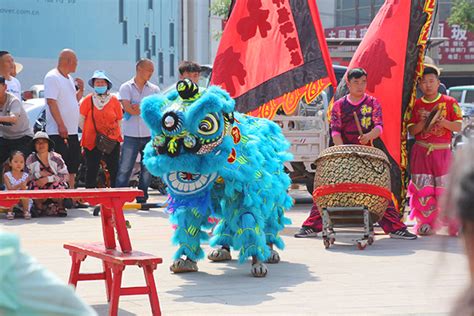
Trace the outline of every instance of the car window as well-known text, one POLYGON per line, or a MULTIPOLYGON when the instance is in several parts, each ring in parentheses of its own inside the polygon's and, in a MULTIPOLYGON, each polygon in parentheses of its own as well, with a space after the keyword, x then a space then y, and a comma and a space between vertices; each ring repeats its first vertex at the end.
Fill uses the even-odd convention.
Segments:
POLYGON ((200 79, 198 83, 198 86, 203 87, 208 87, 212 71, 212 69, 211 68, 203 67, 202 68, 200 76, 200 79))
POLYGON ((466 93, 464 103, 466 103, 473 104, 474 106, 474 90, 467 90, 466 93))
POLYGON ((346 70, 347 69, 335 69, 335 74, 337 83, 339 84, 339 83, 342 79, 344 77, 346 70))
POLYGON ((461 102, 462 92, 464 91, 460 90, 450 90, 449 92, 449 96, 453 97, 454 98, 459 102, 461 102))

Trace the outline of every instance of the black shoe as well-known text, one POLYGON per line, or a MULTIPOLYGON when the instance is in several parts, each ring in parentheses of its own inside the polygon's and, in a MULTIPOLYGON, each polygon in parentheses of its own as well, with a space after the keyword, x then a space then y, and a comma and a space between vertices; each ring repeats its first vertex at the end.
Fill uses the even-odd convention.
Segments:
POLYGON ((41 216, 41 210, 39 209, 33 204, 30 209, 31 216, 32 218, 36 218, 41 216))
POLYGON ((13 209, 14 217, 17 218, 23 218, 23 210, 19 205, 15 205, 14 207, 13 205, 13 209))
POLYGON ((64 198, 63 200, 63 204, 64 208, 68 209, 72 209, 74 206, 74 204, 71 198, 64 198))
POLYGON ((143 198, 138 198, 136 199, 136 203, 142 204, 146 204, 147 203, 147 199, 146 199, 142 197, 143 198))
POLYGON ((93 216, 99 216, 100 212, 100 205, 98 205, 94 207, 93 212, 93 216))
POLYGON ((307 227, 301 227, 299 231, 299 232, 294 235, 295 238, 310 238, 317 237, 317 233, 313 228, 307 227))
POLYGON ((74 208, 79 208, 77 209, 81 208, 82 209, 91 207, 92 206, 87 203, 76 202, 74 208))
POLYGON ((397 231, 389 233, 389 236, 392 238, 396 239, 413 240, 417 239, 417 235, 411 233, 405 228, 406 229, 401 229, 397 231))

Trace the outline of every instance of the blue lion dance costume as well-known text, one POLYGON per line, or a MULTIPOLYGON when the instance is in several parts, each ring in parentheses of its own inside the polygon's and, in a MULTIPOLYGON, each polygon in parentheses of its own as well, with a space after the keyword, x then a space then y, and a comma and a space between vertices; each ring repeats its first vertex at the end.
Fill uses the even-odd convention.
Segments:
POLYGON ((287 151, 289 146, 278 125, 268 120, 234 113, 234 100, 221 88, 213 86, 203 90, 190 81, 186 79, 177 83, 177 89, 166 96, 151 96, 143 100, 141 106, 143 118, 152 131, 152 139, 145 149, 144 164, 152 174, 162 177, 168 187, 170 220, 176 228, 172 241, 179 246, 174 257, 175 261, 170 268, 174 273, 198 271, 196 261, 205 257, 200 242, 209 239, 207 232, 202 230, 211 227, 210 218, 218 218, 219 222, 213 233, 214 237, 210 241, 211 246, 221 246, 209 254, 208 259, 215 261, 231 260, 230 247, 239 251, 239 262, 243 262, 249 257, 253 258, 251 271, 254 276, 263 277, 268 272, 264 262, 277 263, 280 259, 273 246, 283 249, 284 243, 279 233, 290 221, 283 213, 292 206, 292 200, 287 192, 290 184, 289 176, 284 172, 284 162, 293 158, 287 151))

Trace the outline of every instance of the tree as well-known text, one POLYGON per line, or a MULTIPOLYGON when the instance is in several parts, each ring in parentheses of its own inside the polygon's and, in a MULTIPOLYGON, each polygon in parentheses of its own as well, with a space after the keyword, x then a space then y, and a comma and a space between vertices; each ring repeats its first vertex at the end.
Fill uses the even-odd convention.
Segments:
POLYGON ((231 2, 231 0, 213 0, 211 6, 210 11, 211 9, 211 13, 223 19, 227 19, 231 2))
MULTIPOLYGON (((211 4, 210 10, 212 14, 224 20, 228 18, 231 2, 231 0, 213 0, 211 4)), ((216 31, 218 32, 214 32, 213 37, 217 40, 219 40, 222 36, 222 31, 216 31)))
POLYGON ((451 14, 448 20, 449 25, 458 25, 464 29, 474 33, 474 0, 455 0, 452 7, 451 14))

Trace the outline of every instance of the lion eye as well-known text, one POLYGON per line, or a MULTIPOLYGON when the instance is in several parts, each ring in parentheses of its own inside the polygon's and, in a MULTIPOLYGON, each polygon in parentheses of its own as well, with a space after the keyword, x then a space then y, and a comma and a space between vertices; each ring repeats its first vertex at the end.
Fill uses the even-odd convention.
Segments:
POLYGON ((171 116, 169 116, 165 118, 165 122, 164 122, 165 127, 169 128, 173 128, 174 127, 176 123, 174 118, 171 116))
POLYGON ((182 121, 178 114, 174 112, 168 112, 163 116, 162 121, 163 128, 167 131, 173 133, 173 132, 177 132, 181 129, 182 125, 182 121))
POLYGON ((212 135, 218 131, 219 125, 217 118, 215 114, 208 114, 204 119, 200 121, 198 128, 199 133, 206 136, 212 135))

